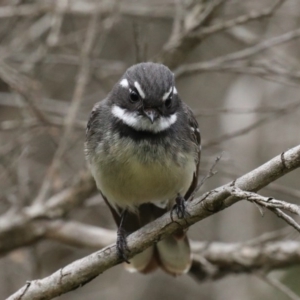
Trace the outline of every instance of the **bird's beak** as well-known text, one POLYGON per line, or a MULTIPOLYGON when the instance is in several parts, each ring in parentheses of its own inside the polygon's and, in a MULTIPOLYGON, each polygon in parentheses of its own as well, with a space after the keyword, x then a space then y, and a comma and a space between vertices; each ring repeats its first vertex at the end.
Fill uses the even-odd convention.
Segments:
POLYGON ((150 108, 148 109, 144 109, 144 113, 146 117, 148 117, 152 124, 153 124, 156 119, 158 119, 159 115, 158 111, 155 109, 150 108))

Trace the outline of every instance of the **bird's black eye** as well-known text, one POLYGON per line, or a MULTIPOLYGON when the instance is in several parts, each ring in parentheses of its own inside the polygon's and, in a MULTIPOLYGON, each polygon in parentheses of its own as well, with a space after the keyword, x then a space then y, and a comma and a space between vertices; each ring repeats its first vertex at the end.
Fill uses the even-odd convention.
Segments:
POLYGON ((165 107, 169 109, 170 107, 171 109, 172 103, 172 96, 168 97, 165 101, 165 107))
POLYGON ((130 90, 130 100, 132 103, 136 102, 140 100, 139 94, 134 90, 130 90))

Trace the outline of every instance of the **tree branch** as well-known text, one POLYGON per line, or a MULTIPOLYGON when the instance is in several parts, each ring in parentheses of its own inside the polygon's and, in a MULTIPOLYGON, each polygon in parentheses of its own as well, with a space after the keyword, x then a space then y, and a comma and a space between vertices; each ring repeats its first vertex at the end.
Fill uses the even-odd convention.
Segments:
POLYGON ((244 273, 253 273, 259 271, 269 272, 276 269, 283 268, 297 264, 300 264, 300 254, 299 250, 300 242, 287 240, 285 241, 278 241, 252 245, 245 243, 225 243, 217 242, 207 243, 193 242, 192 247, 194 256, 193 265, 190 271, 190 275, 198 281, 214 280, 219 279, 231 274, 244 273))
POLYGON ((275 199, 270 197, 266 197, 259 195, 255 193, 249 192, 244 191, 238 188, 233 187, 227 190, 233 195, 241 199, 245 199, 251 202, 257 203, 259 205, 268 208, 277 208, 285 210, 295 214, 300 215, 300 206, 299 206, 295 204, 288 203, 284 201, 275 199))
MULTIPOLYGON (((251 273, 259 271, 269 271, 286 267, 300 263, 300 255, 299 250, 300 246, 300 242, 296 241, 277 241, 288 234, 286 229, 263 234, 254 240, 241 243, 201 242, 195 241, 191 241, 191 247, 193 255, 193 264, 189 274, 199 282, 219 279, 229 275, 240 273, 251 273)), ((67 222, 59 220, 55 221, 44 222, 41 226, 45 226, 45 233, 44 237, 68 245, 78 247, 82 247, 94 250, 105 247, 116 241, 116 231, 102 228, 96 226, 88 225, 72 221, 67 222)))
POLYGON ((203 38, 206 36, 238 26, 249 22, 255 20, 259 20, 259 19, 271 17, 286 0, 278 0, 271 5, 271 6, 260 11, 251 11, 248 13, 244 15, 238 16, 237 18, 217 23, 210 26, 204 28, 198 32, 191 35, 196 36, 199 38, 203 38))
POLYGON ((52 221, 47 228, 45 238, 51 239, 66 244, 73 246, 80 247, 89 248, 94 250, 103 248, 115 242, 117 235, 115 230, 111 230, 102 228, 96 226, 88 225, 72 221, 67 222, 59 220, 60 221, 52 221))
MULTIPOLYGON (((9 5, 0 7, 0 18, 22 17, 26 17, 55 12, 57 4, 63 0, 58 0, 54 2, 50 1, 40 1, 40 3, 36 4, 9 5)), ((138 17, 171 19, 174 14, 174 9, 171 5, 171 7, 152 4, 148 6, 137 3, 132 4, 130 3, 120 3, 120 11, 123 16, 128 17, 138 17)), ((101 16, 106 16, 111 14, 115 11, 115 7, 112 1, 102 1, 100 7, 96 1, 86 1, 82 0, 80 1, 69 1, 67 6, 61 6, 61 12, 75 15, 88 16, 95 13, 95 11, 101 16)))
MULTIPOLYGON (((300 242, 290 240, 278 241, 289 233, 291 228, 285 228, 282 230, 266 233, 250 241, 239 243, 205 242, 191 241, 191 247, 193 255, 193 264, 189 274, 199 282, 219 279, 232 274, 241 273, 251 273, 259 271, 269 271, 286 267, 300 263, 300 242)), ((70 221, 71 222, 55 221, 48 227, 45 237, 71 246, 88 248, 93 250, 101 248, 113 243, 116 239, 116 231, 70 221)))
POLYGON ((226 64, 236 61, 249 58, 266 50, 271 48, 291 41, 300 38, 300 28, 293 30, 286 33, 263 41, 255 45, 239 51, 233 52, 229 54, 215 58, 209 61, 205 62, 196 63, 180 65, 175 72, 176 77, 178 78, 184 75, 190 75, 199 72, 201 72, 218 68, 221 66, 226 66, 226 64))
MULTIPOLYGON (((280 241, 278 240, 287 235, 291 228, 285 228, 282 230, 266 233, 250 241, 239 243, 205 242, 191 241, 191 247, 193 255, 193 265, 189 273, 193 277, 198 281, 202 282, 208 280, 213 280, 222 278, 228 275, 239 273, 251 273, 259 271, 269 271, 281 268, 285 268, 292 265, 300 264, 300 242, 290 240, 280 241)), ((116 241, 116 233, 115 231, 75 222, 54 221, 49 227, 45 237, 68 245, 93 249, 98 249, 106 246, 116 241)))
POLYGON ((198 3, 186 14, 185 19, 189 21, 183 30, 179 33, 173 30, 173 33, 170 37, 168 41, 164 46, 161 52, 157 55, 156 60, 165 64, 171 69, 177 67, 185 58, 196 46, 202 42, 202 37, 196 36, 191 35, 201 26, 209 24, 212 18, 219 6, 225 2, 224 0, 206 1, 207 0, 198 3))
POLYGON ((89 197, 93 196, 97 191, 95 183, 90 173, 82 173, 77 179, 74 184, 57 194, 48 199, 44 204, 35 204, 29 207, 26 207, 18 211, 14 210, 9 211, 0 217, 0 254, 4 254, 18 247, 27 245, 37 241, 39 239, 45 235, 47 228, 47 223, 44 221, 52 220, 63 216, 73 208, 80 205, 89 197))
POLYGON ((259 119, 253 123, 243 128, 235 130, 235 131, 230 133, 226 133, 221 136, 204 142, 202 146, 203 148, 207 148, 215 146, 220 144, 220 143, 229 141, 229 140, 248 133, 249 132, 260 127, 260 126, 270 122, 278 120, 278 118, 285 116, 287 114, 293 113, 297 111, 299 109, 300 105, 300 101, 296 101, 282 106, 276 111, 274 111, 274 114, 264 117, 263 117, 259 119))
POLYGON ((227 190, 231 193, 230 194, 241 199, 245 199, 258 205, 261 207, 267 208, 276 214, 280 218, 281 218, 299 232, 300 232, 300 225, 293 219, 288 215, 281 210, 285 210, 295 214, 300 215, 300 206, 294 204, 288 203, 284 201, 262 196, 255 193, 247 192, 242 190, 235 187, 232 187, 227 190))
POLYGON ((273 287, 280 291, 291 300, 300 300, 300 297, 297 295, 290 289, 286 286, 284 285, 278 280, 274 278, 268 277, 270 276, 260 274, 256 274, 258 277, 273 287))
MULTIPOLYGON (((277 156, 261 166, 230 183, 213 190, 194 200, 187 205, 187 211, 189 215, 186 219, 179 219, 175 216, 171 219, 170 213, 167 213, 160 218, 147 225, 130 235, 127 240, 129 249, 128 258, 132 257, 136 254, 144 250, 159 240, 181 228, 185 228, 207 217, 232 205, 241 200, 231 195, 228 191, 228 187, 235 186, 246 191, 256 191, 300 166, 300 146, 297 146, 277 156)), ((77 288, 85 284, 105 271, 121 262, 117 254, 116 245, 114 244, 70 264, 49 276, 42 279, 29 282, 17 292, 8 298, 8 300, 19 299, 22 295, 22 300, 50 299, 77 288)))

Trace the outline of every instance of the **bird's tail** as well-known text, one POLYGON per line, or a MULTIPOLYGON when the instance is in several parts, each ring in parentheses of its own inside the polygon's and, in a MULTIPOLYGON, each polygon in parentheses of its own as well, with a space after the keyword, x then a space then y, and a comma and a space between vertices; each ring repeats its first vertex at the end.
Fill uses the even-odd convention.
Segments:
MULTIPOLYGON (((171 236, 169 236, 130 259, 130 264, 125 264, 126 269, 131 272, 135 272, 148 273, 160 267, 166 272, 174 276, 186 273, 189 271, 192 262, 189 241, 186 235, 186 230, 179 230, 171 236)), ((163 215, 167 210, 158 207, 150 203, 147 203, 140 206, 136 212, 129 211, 127 216, 123 224, 123 229, 128 233, 134 232, 146 224, 163 215)), ((121 213, 111 206, 107 200, 103 195, 103 198, 109 207, 118 226, 120 226, 121 220, 121 213)))
POLYGON ((167 237, 163 240, 159 241, 156 245, 150 247, 142 252, 138 254, 130 260, 130 264, 126 264, 126 269, 131 272, 135 272, 148 273, 154 270, 158 267, 160 267, 166 272, 174 276, 180 275, 188 272, 190 268, 191 264, 191 253, 190 248, 189 241, 185 233, 181 232, 167 237))

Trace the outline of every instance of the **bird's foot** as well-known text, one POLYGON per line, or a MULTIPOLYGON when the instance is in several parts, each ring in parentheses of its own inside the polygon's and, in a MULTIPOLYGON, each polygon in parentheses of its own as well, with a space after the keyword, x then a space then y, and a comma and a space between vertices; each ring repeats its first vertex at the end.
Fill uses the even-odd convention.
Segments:
POLYGON ((122 228, 118 228, 117 235, 117 239, 116 243, 117 251, 119 258, 123 260, 127 263, 129 264, 130 263, 126 254, 126 252, 127 252, 131 251, 128 249, 126 237, 127 235, 124 229, 122 228))
POLYGON ((171 211, 171 217, 173 221, 172 214, 175 209, 176 214, 179 219, 185 219, 191 215, 186 211, 186 202, 185 198, 178 194, 175 200, 176 204, 173 207, 171 211))

